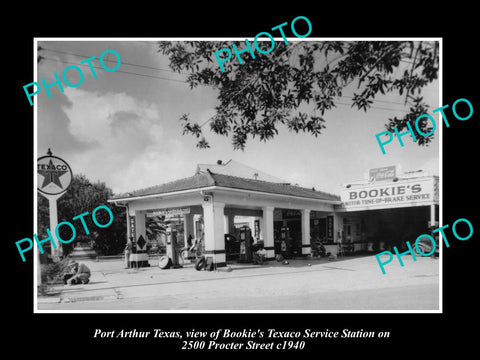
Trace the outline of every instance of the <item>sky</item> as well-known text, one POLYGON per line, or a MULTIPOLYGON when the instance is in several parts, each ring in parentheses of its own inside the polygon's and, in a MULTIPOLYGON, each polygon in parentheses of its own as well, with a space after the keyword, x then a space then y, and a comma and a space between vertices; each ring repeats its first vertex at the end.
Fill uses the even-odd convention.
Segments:
MULTIPOLYGON (((286 128, 280 129, 279 135, 266 143, 250 138, 244 151, 232 149, 231 139, 210 133, 207 126, 203 127, 210 149, 197 149, 197 139, 189 135, 183 135, 179 117, 185 113, 201 125, 211 117, 217 104, 217 91, 203 86, 192 90, 185 81, 186 75, 172 72, 168 66, 168 59, 159 52, 156 41, 141 39, 86 39, 82 41, 65 38, 60 40, 39 39, 37 45, 41 47, 37 55, 44 57, 37 65, 37 82, 44 78, 47 84, 53 83, 55 71, 61 78, 64 68, 76 64, 82 69, 84 80, 78 87, 64 86, 63 94, 57 85, 50 88, 50 99, 43 88, 35 97, 37 145, 37 157, 45 155, 49 147, 55 156, 62 157, 70 166, 74 174, 84 174, 92 181, 102 181, 117 194, 160 184, 193 175, 198 163, 214 163, 218 160, 227 161, 232 159, 295 184, 339 195, 342 184, 363 179, 367 169, 397 164, 404 171, 426 170, 431 174, 439 175, 439 126, 432 142, 426 147, 419 146, 409 137, 404 137, 405 146, 401 147, 396 139, 386 147, 384 156, 374 136, 383 130, 388 118, 405 114, 402 97, 388 95, 366 112, 350 108, 347 91, 336 109, 325 113, 326 127, 317 138, 309 134, 289 132, 286 128), (103 51, 113 49, 121 57, 121 64, 117 71, 108 72, 102 69, 98 61, 103 51), (93 77, 89 68, 78 63, 95 55, 93 64, 97 79, 93 77)), ((439 107, 439 81, 435 81, 421 92, 432 110, 439 107)), ((72 84, 79 83, 79 76, 75 69, 67 71, 67 79, 72 84)), ((110 53, 104 57, 106 67, 115 68, 116 57, 110 53)), ((439 115, 432 115, 439 124, 439 115)))

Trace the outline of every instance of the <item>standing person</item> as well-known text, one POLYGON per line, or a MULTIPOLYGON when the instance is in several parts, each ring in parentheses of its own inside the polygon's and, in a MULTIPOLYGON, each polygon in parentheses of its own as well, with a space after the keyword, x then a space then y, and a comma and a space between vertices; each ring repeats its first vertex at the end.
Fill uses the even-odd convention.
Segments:
POLYGON ((318 244, 318 253, 320 257, 325 257, 326 255, 326 250, 325 246, 324 246, 322 241, 320 240, 318 244))
POLYGON ((132 240, 131 236, 127 241, 127 243, 124 251, 125 255, 125 257, 126 269, 130 268, 130 263, 129 258, 132 251, 132 243, 131 238, 132 240))
POLYGON ((196 256, 199 257, 202 255, 203 251, 202 246, 203 248, 204 232, 202 232, 201 237, 195 244, 196 256))

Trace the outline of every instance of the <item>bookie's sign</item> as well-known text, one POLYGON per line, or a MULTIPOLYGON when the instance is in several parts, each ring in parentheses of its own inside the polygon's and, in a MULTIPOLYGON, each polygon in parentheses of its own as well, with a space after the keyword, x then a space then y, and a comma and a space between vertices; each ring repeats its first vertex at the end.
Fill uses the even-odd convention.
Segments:
POLYGON ((433 177, 422 179, 413 179, 403 180, 399 182, 393 182, 395 181, 361 185, 342 189, 341 195, 342 207, 348 210, 376 209, 406 206, 413 206, 426 205, 434 203, 438 203, 438 178, 433 177))

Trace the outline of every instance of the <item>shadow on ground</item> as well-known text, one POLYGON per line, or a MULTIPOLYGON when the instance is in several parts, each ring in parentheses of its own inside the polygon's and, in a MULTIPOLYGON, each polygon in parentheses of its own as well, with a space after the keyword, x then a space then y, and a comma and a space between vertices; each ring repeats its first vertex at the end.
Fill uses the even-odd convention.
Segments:
POLYGON ((248 263, 243 263, 235 261, 227 261, 227 266, 230 266, 234 271, 256 268, 286 267, 301 268, 305 267, 309 267, 309 265, 326 264, 331 264, 332 266, 337 263, 342 263, 361 258, 373 256, 373 254, 366 253, 352 256, 346 256, 338 257, 334 260, 330 260, 326 257, 318 258, 303 258, 285 259, 289 263, 285 265, 284 261, 280 261, 273 260, 264 262, 262 265, 258 264, 248 263))

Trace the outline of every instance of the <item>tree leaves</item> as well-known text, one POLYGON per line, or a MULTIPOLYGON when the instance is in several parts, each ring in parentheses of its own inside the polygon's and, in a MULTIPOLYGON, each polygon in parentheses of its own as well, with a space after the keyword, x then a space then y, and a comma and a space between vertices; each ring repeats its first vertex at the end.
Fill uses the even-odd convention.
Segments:
POLYGON ((196 146, 201 149, 210 148, 210 146, 208 142, 206 141, 205 137, 202 137, 200 141, 198 142, 196 146))
MULTIPOLYGON (((72 250, 76 243, 81 241, 88 242, 94 240, 96 245, 96 250, 104 254, 116 254, 121 253, 125 245, 126 239, 126 221, 125 208, 116 206, 107 202, 112 195, 112 190, 103 183, 98 181, 94 183, 89 180, 85 175, 78 174, 73 176, 72 183, 66 193, 58 201, 58 223, 65 221, 72 223, 76 229, 76 236, 74 241, 70 243, 62 244, 64 255, 66 255, 72 250), (92 217, 93 210, 100 205, 109 207, 113 214, 113 223, 109 226, 105 228, 100 228, 94 224, 92 217), (73 220, 73 218, 88 211, 88 215, 84 216, 82 223, 79 219, 73 220), (84 221, 91 234, 87 234, 82 224, 84 221)), ((43 238, 46 237, 46 229, 49 228, 49 215, 48 200, 42 196, 38 194, 38 236, 43 238)), ((59 228, 60 238, 69 240, 72 236, 72 231, 67 225, 59 228)), ((98 211, 95 216, 99 223, 104 224, 108 222, 110 217, 105 211, 98 211)), ((49 229, 52 232, 56 229, 49 229)))
MULTIPOLYGON (((190 72, 187 80, 192 88, 202 85, 218 89, 216 113, 210 120, 210 131, 221 136, 231 136, 234 149, 244 149, 249 136, 265 141, 272 139, 278 134, 278 126, 284 123, 291 132, 304 131, 318 137, 325 125, 324 115, 333 108, 347 86, 356 80, 357 86, 351 106, 367 112, 374 104, 376 95, 395 92, 405 97, 405 104, 410 106, 408 115, 403 118, 388 119, 387 126, 393 123, 406 126, 406 120, 419 115, 419 110, 426 107, 422 100, 417 101, 422 88, 438 77, 438 42, 390 41, 357 41, 297 42, 286 45, 282 42, 276 42, 273 51, 268 54, 255 53, 255 60, 248 52, 242 53, 243 64, 239 64, 233 49, 231 59, 223 64, 225 71, 221 73, 213 53, 223 48, 230 48, 234 42, 240 51, 246 47, 245 41, 228 42, 218 41, 186 41, 182 42, 159 42, 159 51, 168 56, 172 70, 190 72), (313 103, 312 113, 292 111, 313 103), (315 110, 319 111, 322 117, 315 116, 315 110)), ((198 148, 209 148, 201 126, 190 120, 188 115, 182 115, 183 134, 190 134, 199 139, 198 148)))
POLYGON ((430 121, 425 117, 423 117, 416 123, 417 118, 427 113, 428 111, 428 106, 423 103, 423 97, 416 97, 408 96, 413 105, 409 108, 410 112, 406 114, 403 118, 389 118, 385 128, 394 134, 396 127, 398 132, 408 131, 407 122, 409 123, 418 144, 418 145, 423 146, 428 145, 434 137, 434 134, 427 136, 423 136, 418 132, 417 127, 424 134, 428 134, 433 128, 430 121))
POLYGON ((189 114, 183 114, 180 119, 181 122, 183 122, 183 135, 188 134, 194 135, 194 136, 198 138, 202 135, 202 131, 200 125, 196 123, 192 124, 188 118, 189 114))

